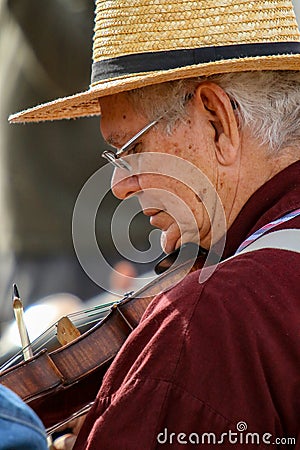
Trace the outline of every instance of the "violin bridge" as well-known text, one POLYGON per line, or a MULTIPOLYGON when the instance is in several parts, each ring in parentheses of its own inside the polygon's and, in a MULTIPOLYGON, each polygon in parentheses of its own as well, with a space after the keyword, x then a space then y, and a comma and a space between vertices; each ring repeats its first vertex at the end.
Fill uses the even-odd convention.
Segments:
POLYGON ((57 326, 57 338, 60 344, 63 346, 71 342, 80 336, 80 331, 79 331, 68 317, 63 317, 58 321, 57 326))

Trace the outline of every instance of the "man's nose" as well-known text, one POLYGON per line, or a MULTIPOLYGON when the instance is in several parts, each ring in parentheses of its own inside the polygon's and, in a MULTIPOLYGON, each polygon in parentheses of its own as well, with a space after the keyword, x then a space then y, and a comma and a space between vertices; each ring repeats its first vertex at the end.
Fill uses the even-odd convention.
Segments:
POLYGON ((120 199, 124 199, 132 195, 141 190, 139 183, 138 176, 136 175, 131 175, 127 170, 123 169, 116 168, 113 174, 111 184, 111 188, 113 193, 116 197, 120 199))

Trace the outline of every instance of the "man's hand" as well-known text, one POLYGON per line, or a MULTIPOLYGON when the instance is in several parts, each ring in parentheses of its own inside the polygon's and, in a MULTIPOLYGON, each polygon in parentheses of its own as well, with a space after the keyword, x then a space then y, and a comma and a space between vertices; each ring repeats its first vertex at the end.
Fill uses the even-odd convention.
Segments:
POLYGON ((74 434, 67 434, 62 436, 61 436, 54 441, 51 448, 53 450, 72 450, 76 440, 77 436, 74 434))
POLYGON ((51 450, 72 450, 81 427, 85 419, 86 415, 84 415, 71 421, 66 424, 65 424, 63 428, 67 428, 72 430, 72 433, 67 433, 61 436, 56 439, 55 440, 52 445, 51 450))

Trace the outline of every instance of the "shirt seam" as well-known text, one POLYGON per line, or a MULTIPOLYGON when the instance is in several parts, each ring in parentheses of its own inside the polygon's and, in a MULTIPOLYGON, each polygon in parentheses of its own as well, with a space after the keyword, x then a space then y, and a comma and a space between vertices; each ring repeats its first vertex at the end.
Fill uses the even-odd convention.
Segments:
POLYGON ((0 413, 0 419, 6 420, 10 422, 17 423, 21 425, 25 426, 37 432, 43 437, 45 437, 45 433, 37 426, 25 420, 17 418, 18 417, 12 417, 11 415, 7 415, 2 413, 0 413))
MULTIPOLYGON (((162 406, 171 388, 174 387, 178 389, 182 392, 193 398, 200 402, 204 406, 208 408, 211 411, 219 416, 230 424, 234 424, 234 422, 212 406, 207 402, 191 393, 185 389, 180 385, 171 380, 166 379, 159 377, 133 377, 131 381, 130 385, 127 386, 126 390, 129 391, 135 388, 133 385, 139 382, 144 383, 147 381, 153 381, 166 383, 168 384, 168 388, 164 397, 161 403, 162 406)), ((110 395, 102 397, 99 397, 98 401, 107 401, 111 404, 115 397, 118 397, 119 393, 117 392, 113 393, 110 395)))
MULTIPOLYGON (((196 301, 187 324, 185 328, 184 333, 182 336, 180 349, 178 355, 172 374, 169 381, 165 381, 169 384, 165 394, 164 398, 161 403, 160 413, 158 419, 157 424, 160 422, 160 418, 162 415, 171 387, 175 386, 179 388, 184 392, 188 393, 188 395, 192 395, 180 387, 174 382, 174 378, 180 361, 183 349, 184 343, 186 340, 187 331, 189 330, 192 319, 194 316, 196 308, 200 300, 200 297, 202 293, 204 288, 203 288, 196 301)), ((157 425, 156 430, 156 434, 154 436, 153 444, 155 444, 155 438, 159 430, 157 425)), ((204 405, 208 405, 204 402, 196 397, 194 397, 204 405)), ((222 415, 215 411, 217 414, 222 415)), ((147 379, 152 379, 151 377, 147 379)), ((229 420, 225 418, 227 421, 229 420)))

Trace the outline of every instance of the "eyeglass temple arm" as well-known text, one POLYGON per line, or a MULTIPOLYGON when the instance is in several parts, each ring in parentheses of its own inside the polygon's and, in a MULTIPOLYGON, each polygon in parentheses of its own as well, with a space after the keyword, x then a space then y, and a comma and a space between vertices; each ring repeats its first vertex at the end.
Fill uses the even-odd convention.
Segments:
POLYGON ((148 124, 148 125, 141 130, 123 146, 115 153, 116 158, 117 157, 121 154, 125 152, 128 147, 134 142, 142 135, 145 133, 157 123, 161 120, 162 116, 148 124))

